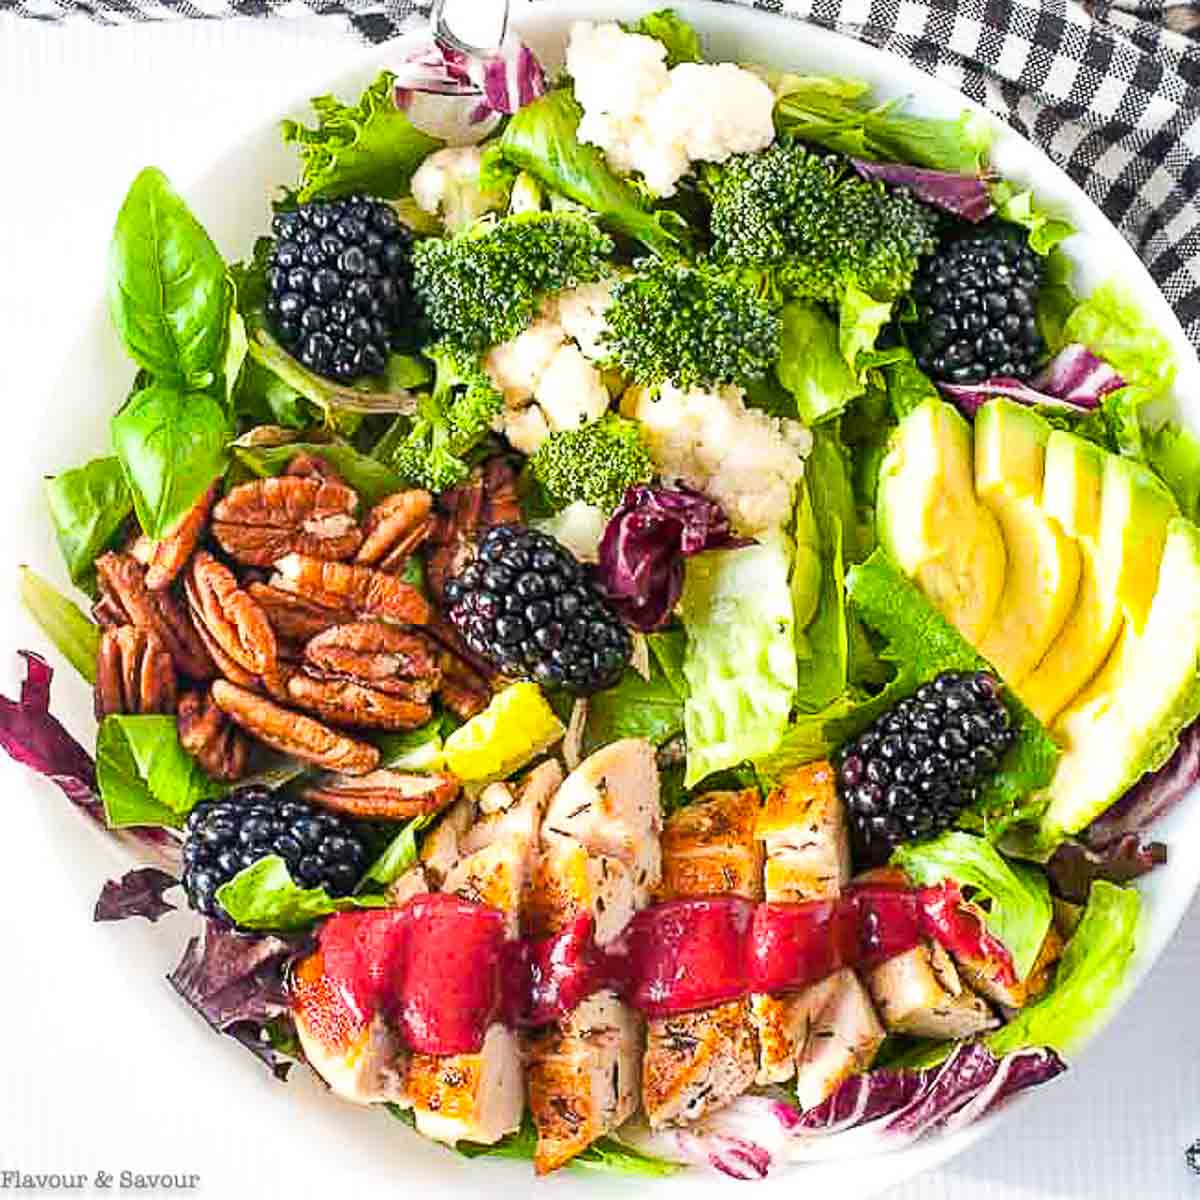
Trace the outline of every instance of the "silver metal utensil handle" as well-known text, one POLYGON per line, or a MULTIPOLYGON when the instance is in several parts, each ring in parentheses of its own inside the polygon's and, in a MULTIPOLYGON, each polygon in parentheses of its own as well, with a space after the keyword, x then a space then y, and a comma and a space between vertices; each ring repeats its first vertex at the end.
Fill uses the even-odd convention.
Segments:
POLYGON ((431 18, 435 38, 449 47, 467 54, 478 55, 494 52, 504 41, 508 25, 510 0, 433 0, 431 18))

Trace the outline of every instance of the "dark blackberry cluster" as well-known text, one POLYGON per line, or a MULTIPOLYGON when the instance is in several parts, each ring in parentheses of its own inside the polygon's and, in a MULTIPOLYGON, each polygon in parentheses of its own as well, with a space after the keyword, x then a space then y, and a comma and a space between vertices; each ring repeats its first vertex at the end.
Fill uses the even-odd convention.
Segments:
POLYGON ((410 295, 412 236, 385 202, 360 196, 340 200, 311 202, 275 216, 272 228, 275 239, 268 265, 266 314, 270 330, 299 361, 318 374, 346 383, 383 372, 389 351, 414 313, 410 295))
POLYGON ((447 614, 472 650, 496 664, 506 676, 532 679, 549 688, 561 688, 578 695, 587 695, 616 683, 632 654, 632 639, 627 629, 610 610, 569 551, 549 535, 518 525, 502 525, 489 530, 479 543, 477 558, 445 586, 447 614))
POLYGON ((1037 255, 1023 242, 997 233, 951 241, 922 263, 911 287, 920 322, 915 326, 914 351, 922 369, 937 380, 958 384, 976 383, 997 375, 1026 380, 1034 375, 1048 353, 1035 318, 1042 271, 1037 255))
POLYGON ((848 813, 857 862, 873 866, 885 861, 897 844, 929 839, 953 826, 961 812, 977 799, 979 786, 995 773, 1002 757, 1014 739, 1009 714, 1001 698, 999 681, 989 673, 944 672, 902 701, 841 750, 838 765, 838 784, 848 813))
POLYGON ((366 854, 364 844, 347 821, 299 800, 283 797, 260 785, 236 789, 223 799, 199 804, 189 816, 183 851, 183 885, 191 907, 212 918, 229 921, 216 899, 216 890, 248 866, 272 854, 283 858, 294 881, 304 887, 324 886, 332 896, 346 895, 355 888, 364 870, 366 854))

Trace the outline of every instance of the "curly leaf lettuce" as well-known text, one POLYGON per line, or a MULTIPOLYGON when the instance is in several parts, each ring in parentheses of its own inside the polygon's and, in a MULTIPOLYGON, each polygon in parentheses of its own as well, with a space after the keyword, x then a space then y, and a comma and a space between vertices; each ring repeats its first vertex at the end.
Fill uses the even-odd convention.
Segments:
POLYGON ((333 198, 359 192, 383 198, 396 198, 407 194, 413 173, 425 158, 445 144, 416 128, 405 113, 396 107, 393 94, 394 74, 384 70, 354 105, 347 105, 331 95, 315 97, 311 102, 318 125, 311 127, 287 119, 280 125, 284 142, 298 147, 303 171, 295 199, 303 203, 316 198, 333 198))
MULTIPOLYGON (((780 353, 775 369, 778 380, 792 395, 795 401, 794 415, 809 426, 842 413, 848 403, 865 390, 852 369, 853 358, 847 359, 839 347, 839 331, 819 305, 795 301, 785 305, 781 311, 780 353)), ((847 347, 856 354, 855 344, 847 347)))
POLYGON ((797 688, 794 621, 790 584, 791 557, 785 541, 779 539, 742 548, 706 552, 688 560, 681 609, 688 640, 683 669, 689 691, 683 713, 688 752, 685 786, 690 787, 712 773, 772 752, 784 733, 797 688))
POLYGON ((663 44, 667 52, 667 66, 673 67, 682 63, 702 63, 704 59, 702 45, 698 32, 672 9, 665 8, 649 13, 636 22, 626 23, 624 27, 629 33, 645 35, 654 38, 663 44))
POLYGON ((1038 255, 1046 256, 1062 241, 1074 232, 1073 227, 1066 221, 1039 207, 1031 190, 1018 191, 1010 182, 1000 181, 992 186, 991 193, 998 217, 1026 229, 1029 247, 1038 255))

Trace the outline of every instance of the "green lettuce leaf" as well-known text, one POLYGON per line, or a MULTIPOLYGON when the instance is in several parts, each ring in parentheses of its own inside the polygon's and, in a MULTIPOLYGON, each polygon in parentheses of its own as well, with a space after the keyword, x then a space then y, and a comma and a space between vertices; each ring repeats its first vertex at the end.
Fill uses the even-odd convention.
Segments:
POLYGON ((1036 317, 1039 329, 1050 351, 1054 353, 1063 348, 1067 340, 1064 335, 1067 319, 1079 303, 1073 289, 1074 263, 1060 248, 1054 247, 1046 258, 1042 283, 1039 293, 1036 317))
POLYGON ((1073 309, 1064 322, 1063 335, 1065 341, 1082 343, 1110 364, 1132 385, 1144 390, 1149 398, 1156 398, 1169 390, 1174 378, 1174 362, 1167 339, 1149 324, 1140 309, 1111 282, 1096 289, 1073 309))
POLYGON ((709 551, 688 559, 681 608, 688 639, 683 669, 688 685, 684 721, 688 750, 685 786, 690 786, 714 772, 773 752, 786 728, 797 685, 793 611, 789 581, 791 555, 783 538, 737 549, 709 551))
POLYGON ((47 500, 58 543, 73 583, 82 584, 94 574, 94 560, 112 544, 122 526, 133 510, 133 500, 118 459, 113 456, 93 460, 84 466, 48 479, 45 484, 47 500))
POLYGON ((407 194, 413 174, 425 158, 445 144, 416 128, 405 113, 396 107, 393 96, 394 74, 384 70, 354 105, 346 105, 331 95, 317 96, 310 102, 318 120, 315 128, 287 119, 280 125, 284 142, 297 146, 303 167, 296 199, 301 203, 318 198, 332 198, 360 192, 382 198, 396 198, 407 194))
POLYGON ((869 86, 862 81, 833 77, 782 75, 777 81, 776 125, 780 132, 853 157, 908 164, 950 172, 976 174, 984 166, 993 136, 987 119, 966 110, 955 120, 919 117, 901 111, 897 100, 873 106, 869 98, 869 86))
MULTIPOLYGON (((850 570, 846 583, 854 608, 865 624, 879 632, 888 643, 882 657, 896 665, 897 675, 885 691, 890 703, 946 670, 994 670, 927 601, 920 590, 877 549, 868 560, 850 570)), ((1002 767, 983 787, 977 805, 960 819, 965 826, 983 829, 993 841, 1015 822, 1029 819, 1033 814, 1031 797, 1050 782, 1060 751, 1048 732, 1011 692, 1005 697, 1017 738, 1003 760, 1002 767)))
POLYGON ((1019 191, 1008 181, 999 181, 991 186, 991 194, 998 216, 1025 229, 1030 248, 1039 255, 1046 256, 1063 240, 1075 232, 1073 227, 1066 221, 1039 208, 1031 190, 1019 191))
POLYGON ((359 885, 360 892, 377 890, 388 886, 418 862, 419 844, 418 835, 437 818, 437 814, 425 814, 407 821, 388 843, 368 869, 359 885))
POLYGON ((1025 979, 1034 966, 1051 925, 1053 914, 1048 882, 1044 874, 1032 866, 1006 861, 989 841, 964 832, 948 831, 932 841, 899 847, 890 860, 920 886, 932 886, 948 878, 973 891, 968 897, 982 908, 987 929, 1009 950, 1019 979, 1025 979))
POLYGON ((1012 1021, 986 1039, 993 1052, 1002 1055, 1027 1046, 1051 1046, 1062 1053, 1071 1050, 1097 1025, 1120 987, 1136 946, 1141 906, 1137 890, 1101 881, 1093 883, 1085 911, 1059 962, 1052 988, 1016 1015, 1012 1021))
POLYGON ((88 683, 95 683, 96 663, 101 636, 98 626, 75 604, 29 568, 22 566, 20 570, 19 594, 24 606, 53 644, 88 683))
POLYGON ((276 855, 270 855, 245 868, 216 891, 217 900, 238 926, 244 929, 265 932, 289 932, 304 929, 320 918, 358 908, 388 907, 390 903, 384 895, 333 898, 323 887, 304 888, 294 882, 283 859, 276 855))
POLYGON ((96 748, 97 779, 108 825, 112 828, 147 825, 180 828, 193 808, 202 801, 219 797, 226 787, 210 779, 179 743, 175 718, 167 715, 106 716, 100 726, 96 748))
POLYGON ((810 426, 840 413, 850 401, 865 390, 839 347, 838 331, 831 319, 817 305, 792 301, 781 309, 781 330, 780 353, 775 369, 778 380, 795 398, 794 415, 810 426))
POLYGON ((587 754, 608 743, 628 737, 643 737, 658 746, 683 730, 687 684, 683 674, 686 640, 683 629, 670 629, 646 636, 650 651, 650 677, 647 681, 632 666, 627 668, 615 686, 590 697, 582 750, 587 754))
POLYGON ((695 29, 670 8, 664 8, 648 14, 635 22, 626 23, 624 27, 628 32, 653 37, 662 43, 667 51, 667 63, 671 68, 681 63, 700 63, 704 61, 703 49, 699 35, 695 29))
POLYGON ((361 453, 344 441, 336 440, 328 442, 297 441, 269 447, 234 444, 232 452, 236 460, 257 477, 267 477, 281 475, 293 458, 300 454, 308 454, 324 458, 347 483, 357 491, 366 505, 373 505, 383 498, 403 489, 405 483, 393 470, 377 459, 361 453))
POLYGON ((1178 503, 1182 514, 1194 522, 1200 521, 1200 439, 1170 421, 1145 436, 1143 444, 1145 460, 1170 488, 1178 503))
MULTIPOLYGON (((854 285, 848 285, 843 292, 839 305, 838 344, 844 360, 854 371, 860 381, 878 355, 871 355, 880 332, 892 315, 892 303, 877 300, 854 285)), ((893 352, 886 352, 886 357, 890 359, 893 352)))

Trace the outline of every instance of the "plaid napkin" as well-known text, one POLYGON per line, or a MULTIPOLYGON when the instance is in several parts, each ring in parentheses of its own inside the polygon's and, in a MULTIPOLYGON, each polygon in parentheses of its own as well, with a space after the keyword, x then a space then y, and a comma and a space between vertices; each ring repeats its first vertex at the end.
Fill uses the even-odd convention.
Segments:
MULTIPOLYGON (((1170 302, 1195 345, 1200 346, 1200 11, 1195 4, 1162 4, 1147 0, 876 0, 730 0, 765 10, 807 19, 902 56, 986 106, 1047 151, 1092 198, 1133 245, 1170 302)), ((100 22, 121 23, 182 17, 331 15, 339 18, 367 41, 384 42, 414 24, 429 5, 418 0, 0 0, 0 10, 51 21, 80 13, 100 22)))

